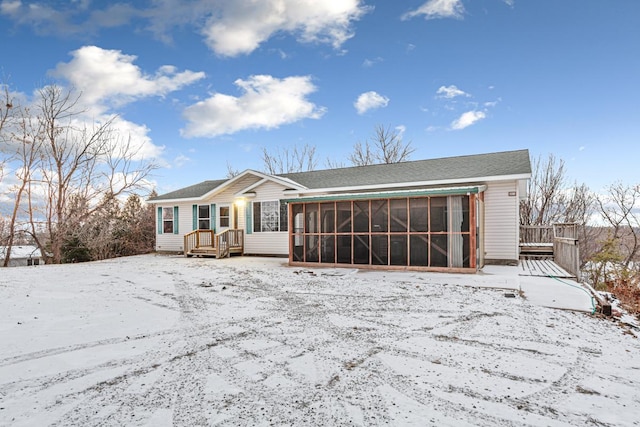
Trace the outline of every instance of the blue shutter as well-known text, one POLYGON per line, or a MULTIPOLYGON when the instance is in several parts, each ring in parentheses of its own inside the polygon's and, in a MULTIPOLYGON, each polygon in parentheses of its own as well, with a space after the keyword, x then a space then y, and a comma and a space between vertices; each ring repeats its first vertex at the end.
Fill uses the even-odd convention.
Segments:
POLYGON ((162 207, 158 207, 157 210, 157 234, 162 234, 163 232, 163 219, 162 214, 163 212, 162 207))
POLYGON ((251 234, 253 230, 252 223, 252 202, 248 202, 245 206, 245 233, 247 234, 251 234))
POLYGON ((179 220, 178 213, 179 215, 179 210, 178 206, 174 206, 173 211, 174 209, 173 228, 173 234, 179 234, 179 227, 178 229, 179 220))
POLYGON ((210 228, 215 234, 216 228, 216 204, 211 204, 210 209, 210 228))
POLYGON ((197 230, 199 228, 198 219, 198 205, 194 204, 193 206, 192 204, 192 224, 193 230, 197 230))

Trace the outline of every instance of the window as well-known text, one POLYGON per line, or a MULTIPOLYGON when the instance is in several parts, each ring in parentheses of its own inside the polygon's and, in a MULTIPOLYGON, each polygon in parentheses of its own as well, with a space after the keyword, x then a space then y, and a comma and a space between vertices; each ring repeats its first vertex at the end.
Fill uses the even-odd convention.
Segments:
POLYGON ((174 208, 170 207, 163 207, 162 210, 162 227, 163 233, 167 233, 170 234, 174 232, 174 208))
POLYGON ((199 205, 198 208, 198 229, 202 230, 206 230, 210 229, 210 205, 199 205))
POLYGON ((220 228, 228 228, 230 225, 230 207, 228 206, 220 206, 219 209, 219 222, 220 228))
POLYGON ((253 232, 269 232, 288 231, 288 209, 287 204, 277 201, 265 201, 263 202, 253 202, 253 217, 254 221, 253 228, 253 232))

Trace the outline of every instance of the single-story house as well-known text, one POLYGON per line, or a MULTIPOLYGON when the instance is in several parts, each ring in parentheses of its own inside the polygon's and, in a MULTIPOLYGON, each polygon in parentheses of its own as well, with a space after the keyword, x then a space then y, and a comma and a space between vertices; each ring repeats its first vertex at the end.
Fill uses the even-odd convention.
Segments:
POLYGON ((180 252, 186 255, 207 255, 225 256, 234 251, 246 254, 287 256, 291 265, 356 266, 360 267, 441 271, 474 272, 486 263, 516 263, 519 256, 519 202, 525 195, 531 167, 528 149, 493 153, 273 175, 248 169, 233 178, 207 181, 151 198, 149 202, 157 206, 156 251, 180 252))
MULTIPOLYGON (((9 263, 8 267, 23 266, 37 266, 45 263, 40 250, 37 246, 27 245, 15 245, 11 247, 9 263)), ((0 246, 0 266, 4 265, 4 261, 8 250, 8 246, 0 246)))

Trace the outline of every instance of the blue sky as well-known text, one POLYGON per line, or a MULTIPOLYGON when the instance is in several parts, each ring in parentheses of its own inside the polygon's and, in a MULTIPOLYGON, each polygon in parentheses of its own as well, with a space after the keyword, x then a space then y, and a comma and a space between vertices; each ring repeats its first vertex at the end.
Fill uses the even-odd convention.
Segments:
POLYGON ((411 159, 419 159, 528 148, 534 158, 552 153, 566 162, 568 179, 589 185, 596 192, 612 182, 638 183, 640 128, 640 3, 636 0, 417 0, 413 1, 303 0, 229 0, 209 1, 163 0, 120 3, 87 0, 55 1, 0 0, 1 50, 0 77, 25 103, 37 88, 51 82, 81 90, 86 116, 98 120, 117 113, 116 127, 142 145, 144 153, 162 164, 153 179, 160 193, 205 180, 225 177, 228 164, 238 170, 262 168, 261 149, 278 150, 306 144, 316 147, 319 169, 329 160, 346 163, 354 143, 368 140, 380 124, 395 129, 416 148, 411 159))

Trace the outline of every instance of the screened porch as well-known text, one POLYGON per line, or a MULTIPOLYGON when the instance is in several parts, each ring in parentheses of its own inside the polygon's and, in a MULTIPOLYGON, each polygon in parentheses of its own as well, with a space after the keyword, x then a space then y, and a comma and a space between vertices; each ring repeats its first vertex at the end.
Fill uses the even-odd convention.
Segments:
POLYGON ((478 187, 457 190, 464 194, 452 194, 441 190, 349 195, 342 195, 338 200, 320 197, 300 201, 290 200, 290 264, 312 264, 366 266, 386 268, 473 271, 477 269, 478 238, 477 216, 478 187))

